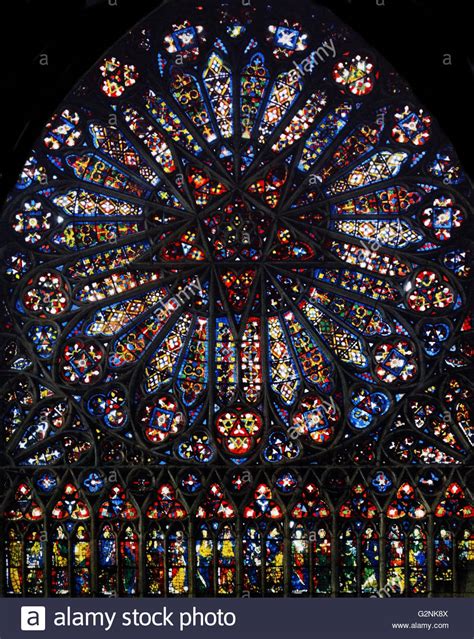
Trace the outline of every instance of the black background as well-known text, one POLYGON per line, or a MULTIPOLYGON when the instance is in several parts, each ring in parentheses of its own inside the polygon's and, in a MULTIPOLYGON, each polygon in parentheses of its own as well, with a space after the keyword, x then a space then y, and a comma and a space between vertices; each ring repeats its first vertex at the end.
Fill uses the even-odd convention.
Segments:
MULTIPOLYGON (((0 12, 0 77, 3 112, 0 122, 2 149, 0 156, 0 200, 4 197, 15 181, 37 136, 52 113, 76 82, 121 35, 160 4, 160 0, 109 0, 79 0, 3 0, 0 12), (40 65, 40 55, 47 53, 50 63, 46 66, 40 65)), ((467 171, 473 175, 471 120, 473 112, 473 67, 469 57, 472 38, 469 0, 385 0, 385 6, 377 6, 384 0, 320 0, 383 54, 407 80, 418 97, 439 120, 442 128, 451 139, 467 171), (445 54, 452 55, 452 66, 442 64, 445 54)))

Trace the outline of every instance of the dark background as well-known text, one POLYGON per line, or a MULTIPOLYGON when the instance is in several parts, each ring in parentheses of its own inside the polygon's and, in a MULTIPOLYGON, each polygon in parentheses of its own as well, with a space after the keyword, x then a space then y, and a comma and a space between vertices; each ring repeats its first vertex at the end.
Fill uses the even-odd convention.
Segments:
MULTIPOLYGON (((0 202, 13 185, 36 138, 54 110, 81 76, 126 31, 160 4, 160 0, 109 0, 114 6, 105 0, 4 0, 0 12, 0 80, 3 111, 0 128, 2 151, 0 155, 0 202), (40 66, 40 55, 48 54, 49 66, 40 66)), ((473 176, 474 162, 470 148, 472 139, 471 124, 473 109, 473 67, 470 46, 472 38, 469 0, 385 0, 385 6, 378 6, 384 0, 320 0, 382 53, 408 81, 417 96, 438 119, 443 129, 451 139, 467 171, 473 176), (452 66, 443 65, 444 54, 452 54, 452 66)))

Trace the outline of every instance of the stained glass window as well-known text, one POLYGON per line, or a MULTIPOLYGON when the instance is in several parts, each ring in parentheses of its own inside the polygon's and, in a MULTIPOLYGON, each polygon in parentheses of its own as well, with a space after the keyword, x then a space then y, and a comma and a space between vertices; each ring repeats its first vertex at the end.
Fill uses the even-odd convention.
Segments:
POLYGON ((45 126, 5 204, 1 259, 2 303, 0 400, 3 594, 10 596, 418 596, 472 593, 474 564, 473 481, 472 297, 471 185, 450 143, 435 120, 386 61, 327 10, 301 1, 290 8, 273 2, 257 7, 213 0, 204 6, 173 4, 161 8, 129 32, 76 85, 45 126))

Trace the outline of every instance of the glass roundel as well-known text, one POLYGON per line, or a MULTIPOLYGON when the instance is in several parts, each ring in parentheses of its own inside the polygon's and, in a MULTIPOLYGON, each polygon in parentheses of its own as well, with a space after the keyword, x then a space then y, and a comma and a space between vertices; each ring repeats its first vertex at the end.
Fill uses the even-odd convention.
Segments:
POLYGON ((6 312, 2 358, 13 373, 3 392, 3 429, 9 463, 22 467, 72 464, 275 465, 304 462, 362 464, 375 462, 457 464, 469 461, 474 440, 470 403, 472 392, 465 373, 472 359, 471 266, 469 183, 449 142, 430 113, 419 104, 401 78, 372 50, 331 15, 315 7, 254 7, 219 2, 156 12, 128 34, 79 82, 46 125, 7 201, 4 215, 8 238, 2 257, 6 312))

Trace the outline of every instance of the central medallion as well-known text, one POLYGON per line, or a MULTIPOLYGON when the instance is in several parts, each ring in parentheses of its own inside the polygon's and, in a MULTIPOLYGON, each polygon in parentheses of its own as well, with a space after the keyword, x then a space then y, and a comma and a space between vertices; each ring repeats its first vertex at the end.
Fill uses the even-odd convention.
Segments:
POLYGON ((202 223, 215 261, 220 262, 229 261, 234 262, 261 261, 272 227, 272 218, 267 214, 257 210, 243 200, 237 191, 230 202, 220 208, 216 212, 202 217, 202 223))

